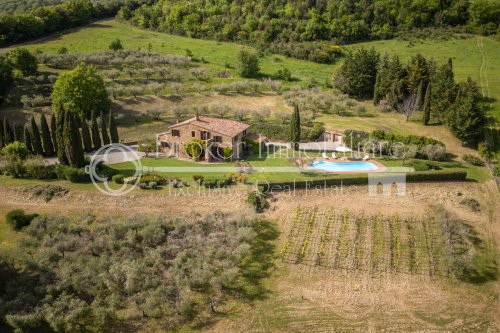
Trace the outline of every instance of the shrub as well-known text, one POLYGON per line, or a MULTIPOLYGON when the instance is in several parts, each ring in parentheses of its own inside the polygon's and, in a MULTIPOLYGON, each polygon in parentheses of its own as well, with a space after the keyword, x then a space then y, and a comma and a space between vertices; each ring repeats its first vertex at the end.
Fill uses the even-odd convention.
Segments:
POLYGON ((223 149, 224 161, 230 161, 232 157, 233 151, 234 150, 230 147, 224 147, 223 149))
POLYGON ((228 186, 232 184, 233 182, 232 176, 226 176, 222 178, 205 178, 203 183, 206 188, 213 188, 220 187, 220 188, 228 186))
POLYGON ((419 152, 419 157, 425 158, 431 161, 442 161, 446 159, 446 152, 445 147, 439 144, 431 144, 423 147, 419 152))
POLYGON ((89 182, 90 178, 89 174, 86 173, 84 168, 79 168, 67 167, 63 170, 64 176, 64 178, 69 181, 75 183, 82 183, 89 182))
POLYGON ((122 174, 116 174, 112 176, 112 181, 117 184, 123 184, 124 182, 124 175, 122 174))
POLYGON ((101 162, 97 164, 96 169, 96 173, 101 177, 109 179, 110 178, 114 175, 117 174, 118 171, 101 162))
POLYGON ((479 212, 481 209, 480 203, 475 199, 473 198, 465 198, 459 203, 462 205, 466 207, 470 210, 474 212, 479 212))
POLYGON ((2 154, 9 158, 13 159, 17 159, 24 160, 28 157, 29 153, 29 151, 24 143, 18 142, 20 141, 16 141, 14 142, 9 144, 2 148, 2 154))
POLYGON ((193 159, 197 161, 198 160, 200 159, 202 152, 206 147, 206 143, 204 140, 196 139, 192 139, 190 142, 185 145, 185 149, 187 154, 193 159))
POLYGON ((485 165, 484 161, 480 158, 476 156, 469 154, 464 154, 462 157, 463 160, 468 163, 474 166, 483 166, 485 165))
POLYGON ((278 70, 275 74, 275 77, 281 80, 286 81, 291 81, 292 77, 291 73, 289 69, 285 67, 279 69, 278 70))
POLYGON ((352 141, 352 146, 355 150, 359 147, 363 146, 363 145, 369 138, 369 133, 363 131, 353 130, 348 129, 344 131, 345 139, 344 137, 344 142, 349 146, 351 146, 351 139, 352 141))
POLYGON ((219 183, 219 180, 215 178, 205 178, 203 183, 206 188, 214 188, 218 187, 219 183))
POLYGON ((204 180, 204 176, 200 175, 193 175, 193 177, 192 177, 195 182, 200 185, 202 184, 204 180))
POLYGON ((265 197, 259 192, 253 191, 248 193, 247 197, 247 201, 251 206, 255 208, 256 212, 259 213, 263 211, 266 205, 265 197))
POLYGON ((247 196, 247 201, 250 205, 255 206, 257 201, 258 194, 256 192, 252 191, 253 192, 249 192, 247 196))
POLYGON ((27 176, 27 171, 25 165, 22 161, 7 161, 3 166, 3 171, 6 175, 10 175, 14 178, 26 178, 27 176))
POLYGON ((46 165, 42 159, 31 159, 25 162, 25 166, 28 176, 32 178, 39 179, 53 179, 57 178, 57 176, 54 165, 46 165))
POLYGON ((25 214, 24 210, 20 209, 16 209, 11 211, 6 214, 6 223, 11 226, 14 230, 20 230, 25 227, 29 225, 34 218, 38 216, 38 214, 25 214))
POLYGON ((238 65, 239 63, 238 69, 239 75, 244 78, 253 78, 258 76, 260 69, 259 64, 259 60, 258 56, 254 53, 250 52, 246 50, 241 50, 238 56, 238 65))
POLYGON ((491 160, 494 155, 491 151, 486 143, 482 142, 478 144, 478 150, 480 155, 484 160, 489 161, 491 160))
POLYGON ((165 178, 157 174, 147 174, 142 176, 141 177, 139 183, 144 184, 148 184, 151 182, 156 182, 158 186, 159 185, 164 185, 165 183, 165 178))
POLYGON ((65 176, 64 172, 69 166, 64 165, 60 164, 56 164, 54 167, 54 170, 57 178, 60 179, 66 179, 65 176))

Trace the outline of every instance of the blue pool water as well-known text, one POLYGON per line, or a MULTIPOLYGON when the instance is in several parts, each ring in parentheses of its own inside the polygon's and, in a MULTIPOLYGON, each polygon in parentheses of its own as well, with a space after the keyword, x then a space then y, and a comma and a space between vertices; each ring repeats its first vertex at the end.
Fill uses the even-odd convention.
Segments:
POLYGON ((316 161, 311 163, 311 167, 322 170, 332 172, 341 172, 364 171, 373 171, 379 169, 375 164, 368 162, 361 161, 347 162, 336 162, 320 161, 316 161))

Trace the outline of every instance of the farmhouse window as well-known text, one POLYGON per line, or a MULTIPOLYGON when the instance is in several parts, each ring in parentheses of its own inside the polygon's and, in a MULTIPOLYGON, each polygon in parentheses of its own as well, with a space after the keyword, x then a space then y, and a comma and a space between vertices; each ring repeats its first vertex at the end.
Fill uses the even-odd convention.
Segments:
POLYGON ((222 143, 222 137, 220 136, 214 136, 214 142, 221 143, 222 143))
POLYGON ((180 131, 178 130, 173 129, 172 132, 172 136, 176 137, 180 137, 180 131))
POLYGON ((201 138, 202 140, 206 140, 210 139, 210 132, 206 131, 202 131, 201 134, 201 138))
POLYGON ((191 131, 191 134, 193 138, 196 136, 195 131, 191 131))

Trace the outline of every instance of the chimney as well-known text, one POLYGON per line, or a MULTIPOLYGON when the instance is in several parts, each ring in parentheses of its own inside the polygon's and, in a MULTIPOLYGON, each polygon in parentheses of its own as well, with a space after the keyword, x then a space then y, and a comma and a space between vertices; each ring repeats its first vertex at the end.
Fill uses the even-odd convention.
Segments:
POLYGON ((179 123, 179 119, 177 117, 176 122, 177 125, 179 123))
POLYGON ((199 120, 199 118, 198 114, 195 114, 195 120, 199 120))

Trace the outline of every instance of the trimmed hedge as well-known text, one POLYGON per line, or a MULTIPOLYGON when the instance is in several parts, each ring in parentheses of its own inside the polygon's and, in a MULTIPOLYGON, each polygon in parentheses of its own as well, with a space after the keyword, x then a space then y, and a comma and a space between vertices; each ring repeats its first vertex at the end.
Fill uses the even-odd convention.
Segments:
POLYGON ((158 184, 156 185, 164 185, 166 180, 165 179, 165 178, 160 175, 156 174, 146 174, 141 176, 139 183, 148 185, 150 182, 154 182, 158 184))
POLYGON ((463 160, 468 163, 474 166, 483 166, 485 165, 484 161, 480 158, 476 156, 469 154, 464 154, 462 157, 463 160))
POLYGON ((203 185, 207 188, 219 188, 226 187, 232 184, 233 180, 231 176, 225 176, 227 177, 215 178, 205 178, 203 182, 203 185))
MULTIPOLYGON (((275 123, 263 122, 251 122, 251 133, 259 134, 267 137, 271 140, 284 141, 289 141, 290 126, 275 123)), ((310 141, 314 141, 320 138, 324 131, 324 126, 320 123, 315 123, 313 127, 301 126, 301 140, 310 141)))
POLYGON ((85 172, 85 168, 79 168, 67 167, 63 169, 64 178, 69 181, 75 183, 84 183, 89 182, 91 181, 90 176, 90 175, 85 172))
POLYGON ((112 181, 117 184, 123 184, 124 182, 124 175, 122 174, 116 174, 112 176, 112 181))
POLYGON ((423 136, 413 135, 406 135, 408 136, 403 135, 393 134, 392 132, 388 132, 381 130, 374 130, 371 135, 375 138, 381 140, 392 142, 398 142, 402 143, 406 145, 415 145, 419 147, 419 148, 423 147, 427 145, 433 145, 438 144, 445 147, 444 143, 438 140, 437 140, 423 136))
MULTIPOLYGON (((311 188, 329 186, 354 185, 364 185, 368 184, 368 175, 360 175, 358 176, 348 176, 337 178, 307 180, 283 182, 278 181, 259 184, 259 186, 263 186, 264 192, 273 191, 277 191, 293 189, 311 188)), ((424 171, 407 173, 406 178, 406 182, 446 181, 465 181, 467 176, 467 171, 457 171, 439 170, 437 171, 424 171)))

